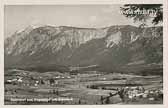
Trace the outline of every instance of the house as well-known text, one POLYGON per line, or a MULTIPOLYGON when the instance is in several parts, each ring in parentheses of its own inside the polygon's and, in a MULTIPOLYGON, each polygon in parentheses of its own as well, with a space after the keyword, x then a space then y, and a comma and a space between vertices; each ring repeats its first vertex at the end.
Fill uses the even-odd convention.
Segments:
POLYGON ((20 83, 24 82, 23 81, 20 77, 17 81, 20 83))
POLYGON ((141 86, 133 86, 129 87, 127 85, 124 89, 124 92, 127 98, 128 96, 129 99, 133 99, 133 98, 142 96, 143 98, 144 92, 144 88, 141 86))

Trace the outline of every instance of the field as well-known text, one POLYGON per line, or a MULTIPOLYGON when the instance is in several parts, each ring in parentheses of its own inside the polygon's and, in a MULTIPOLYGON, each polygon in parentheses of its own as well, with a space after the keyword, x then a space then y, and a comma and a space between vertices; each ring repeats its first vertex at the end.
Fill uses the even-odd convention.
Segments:
POLYGON ((31 71, 12 69, 10 69, 5 71, 5 104, 9 105, 12 104, 70 104, 74 105, 77 104, 87 104, 91 105, 98 104, 102 105, 103 104, 163 104, 163 79, 162 75, 144 75, 146 76, 132 74, 118 73, 108 73, 96 71, 89 71, 78 73, 65 72, 63 73, 57 71, 43 72, 31 71))

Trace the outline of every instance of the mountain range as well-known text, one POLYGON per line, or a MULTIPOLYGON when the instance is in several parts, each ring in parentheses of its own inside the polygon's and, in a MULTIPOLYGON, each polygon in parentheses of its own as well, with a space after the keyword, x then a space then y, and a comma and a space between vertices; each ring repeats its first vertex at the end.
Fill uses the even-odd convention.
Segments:
POLYGON ((163 59, 163 29, 161 26, 155 27, 149 27, 141 28, 129 25, 117 25, 108 27, 100 28, 82 28, 66 26, 57 26, 59 27, 51 26, 45 26, 34 28, 30 26, 21 31, 15 33, 8 38, 6 38, 4 44, 5 68, 35 68, 39 67, 44 70, 54 68, 60 70, 64 69, 68 67, 76 67, 89 66, 93 65, 97 67, 100 71, 111 71, 119 69, 123 67, 135 66, 146 66, 154 64, 158 65, 162 65, 163 59))

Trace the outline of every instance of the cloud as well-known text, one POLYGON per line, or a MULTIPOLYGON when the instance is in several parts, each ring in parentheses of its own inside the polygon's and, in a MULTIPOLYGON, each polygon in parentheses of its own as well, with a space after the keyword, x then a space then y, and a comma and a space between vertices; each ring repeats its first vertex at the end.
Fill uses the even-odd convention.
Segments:
POLYGON ((98 18, 97 16, 90 16, 89 20, 91 21, 89 22, 95 22, 99 19, 98 18))

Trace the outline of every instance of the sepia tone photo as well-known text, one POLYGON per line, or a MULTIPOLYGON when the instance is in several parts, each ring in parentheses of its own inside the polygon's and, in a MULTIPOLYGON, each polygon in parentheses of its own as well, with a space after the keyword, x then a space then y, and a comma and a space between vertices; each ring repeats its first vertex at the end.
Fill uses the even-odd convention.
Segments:
POLYGON ((5 5, 4 8, 4 104, 7 105, 105 105, 109 104, 130 105, 163 104, 163 19, 163 4, 102 4, 88 5, 83 5, 5 5))

